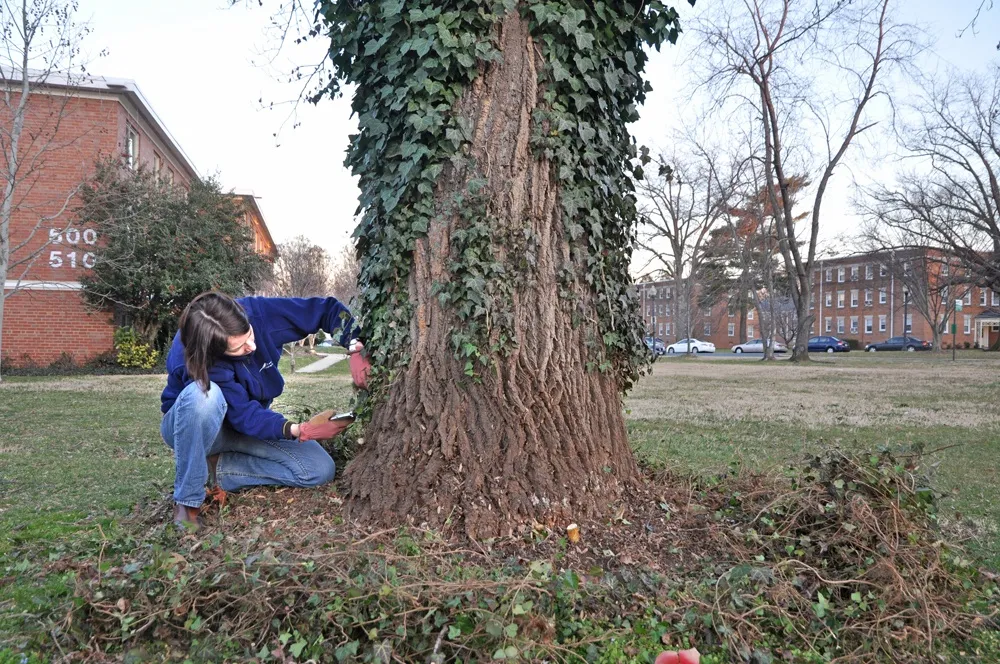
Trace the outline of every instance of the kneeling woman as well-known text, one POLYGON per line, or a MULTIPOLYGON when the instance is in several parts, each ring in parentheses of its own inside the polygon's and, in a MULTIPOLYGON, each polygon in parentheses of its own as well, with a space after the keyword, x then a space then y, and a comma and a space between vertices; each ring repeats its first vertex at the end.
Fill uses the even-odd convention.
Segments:
MULTIPOLYGON (((300 425, 269 409, 272 400, 283 392, 284 381, 277 368, 283 346, 324 329, 334 335, 344 347, 351 347, 359 332, 349 311, 336 298, 233 298, 213 291, 198 295, 184 311, 167 359, 168 383, 161 396, 163 418, 160 433, 175 453, 174 522, 197 529, 200 524, 198 518, 210 474, 221 489, 231 491, 258 485, 313 487, 332 481, 335 471, 334 461, 317 441, 334 437, 346 428, 349 422, 319 416, 300 425)), ((369 365, 360 352, 349 357, 355 386, 364 387, 369 365)))

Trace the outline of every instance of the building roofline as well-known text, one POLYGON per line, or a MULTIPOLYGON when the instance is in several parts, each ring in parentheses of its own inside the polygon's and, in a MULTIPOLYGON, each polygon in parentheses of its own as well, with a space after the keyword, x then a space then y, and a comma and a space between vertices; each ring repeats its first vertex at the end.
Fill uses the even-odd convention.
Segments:
MULTIPOLYGON (((131 102, 159 136, 171 149, 188 171, 196 178, 200 178, 200 174, 191 160, 183 150, 177 140, 172 136, 134 80, 86 74, 74 76, 59 72, 48 73, 40 71, 29 70, 29 78, 35 78, 28 84, 34 88, 44 88, 74 90, 102 93, 124 97, 131 102)), ((20 84, 20 71, 0 66, 0 83, 8 85, 20 84)))
POLYGON ((232 195, 238 197, 242 200, 249 203, 260 222, 263 231, 274 250, 274 258, 278 257, 278 246, 269 230, 261 209, 256 201, 257 197, 252 193, 232 191, 232 195))

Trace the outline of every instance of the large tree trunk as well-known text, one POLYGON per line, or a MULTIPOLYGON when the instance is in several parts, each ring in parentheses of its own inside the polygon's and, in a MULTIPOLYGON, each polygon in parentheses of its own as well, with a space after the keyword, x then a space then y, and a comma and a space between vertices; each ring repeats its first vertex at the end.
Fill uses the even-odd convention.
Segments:
MULTIPOLYGON (((498 44, 504 55, 467 89, 457 111, 469 119, 474 130, 471 152, 478 169, 445 167, 436 194, 439 210, 474 177, 485 177, 491 216, 495 219, 493 251, 508 266, 523 258, 507 238, 524 237, 528 228, 537 242, 537 262, 528 278, 513 283, 514 330, 518 345, 509 356, 494 353, 480 376, 471 379, 455 356, 450 336, 458 319, 440 304, 432 285, 447 281, 452 232, 463 223, 459 215, 444 211, 433 219, 426 237, 416 242, 409 288, 416 312, 411 323, 409 361, 373 413, 364 444, 345 474, 350 517, 388 524, 410 522, 460 529, 475 539, 509 534, 535 520, 561 526, 580 518, 598 515, 639 477, 624 426, 620 387, 612 375, 588 369, 589 345, 598 334, 586 315, 574 324, 574 306, 560 294, 559 270, 571 261, 570 244, 563 227, 558 189, 551 164, 531 151, 532 113, 539 101, 538 69, 541 57, 522 18, 515 11, 501 22, 498 44)), ((585 312, 593 308, 589 293, 577 292, 585 312)))

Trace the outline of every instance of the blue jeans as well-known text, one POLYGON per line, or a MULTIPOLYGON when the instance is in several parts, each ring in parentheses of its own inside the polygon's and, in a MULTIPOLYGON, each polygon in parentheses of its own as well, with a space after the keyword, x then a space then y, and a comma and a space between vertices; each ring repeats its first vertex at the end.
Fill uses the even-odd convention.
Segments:
POLYGON ((208 473, 207 455, 221 454, 216 469, 217 483, 226 491, 234 491, 247 487, 262 485, 313 487, 333 481, 336 463, 317 441, 263 440, 241 434, 224 422, 227 404, 219 387, 212 382, 207 393, 194 381, 182 391, 162 420, 161 433, 166 444, 174 450, 176 462, 176 475, 174 489, 174 502, 191 507, 197 507, 203 504, 208 473))

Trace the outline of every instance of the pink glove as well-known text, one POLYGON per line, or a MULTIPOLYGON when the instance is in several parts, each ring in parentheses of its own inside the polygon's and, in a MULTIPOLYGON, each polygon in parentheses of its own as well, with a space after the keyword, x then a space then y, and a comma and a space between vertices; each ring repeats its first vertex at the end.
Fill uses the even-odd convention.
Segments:
POLYGON ((332 410, 328 410, 314 416, 309 420, 299 425, 299 441, 316 440, 324 440, 331 439, 345 430, 352 422, 352 420, 340 419, 342 420, 329 420, 336 412, 332 410))
POLYGON ((371 365, 363 346, 359 341, 350 346, 348 360, 353 382, 355 386, 361 389, 366 389, 368 375, 371 369, 371 365))

